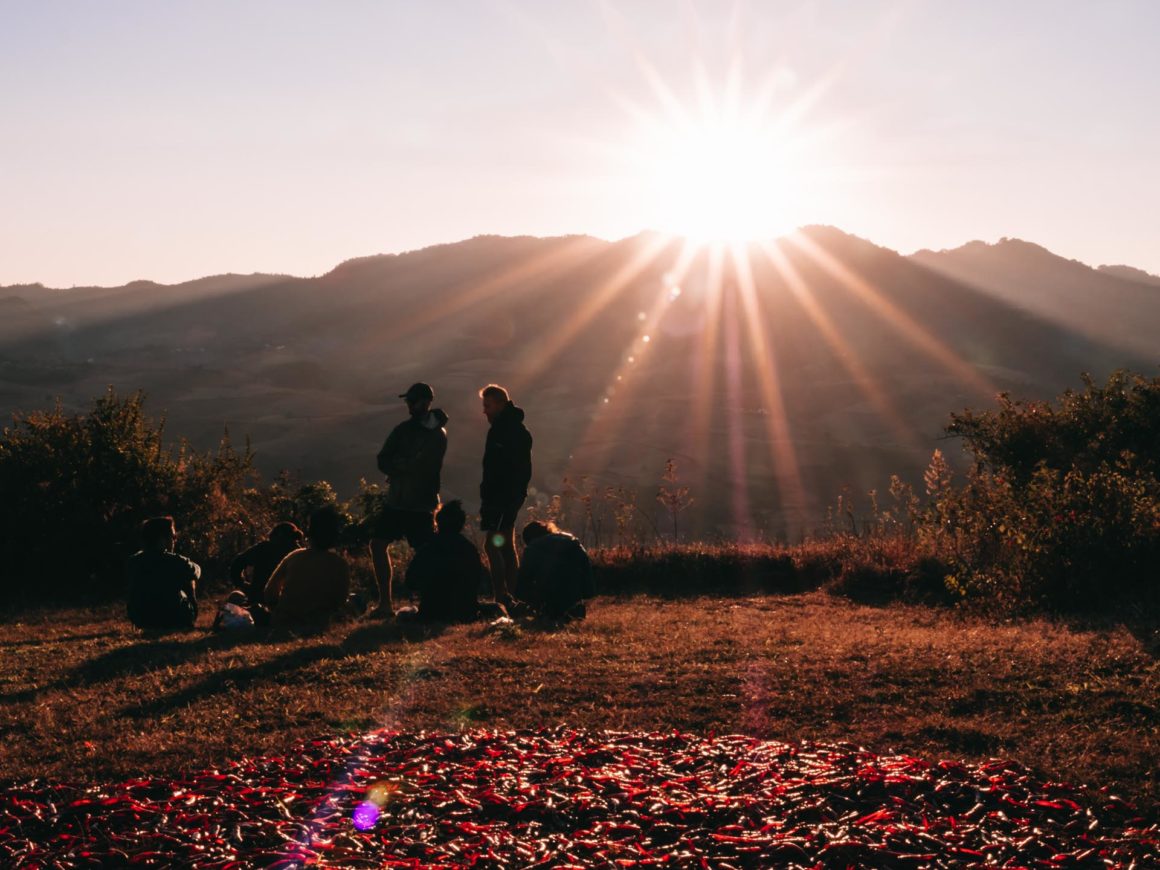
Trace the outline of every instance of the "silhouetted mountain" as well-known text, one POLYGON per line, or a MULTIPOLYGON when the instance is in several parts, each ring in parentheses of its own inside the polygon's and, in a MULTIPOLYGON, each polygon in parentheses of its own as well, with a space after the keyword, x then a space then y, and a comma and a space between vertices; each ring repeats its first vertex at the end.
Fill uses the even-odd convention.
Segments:
POLYGON ((1058 324, 1109 343, 1131 349, 1137 353, 1154 357, 1159 346, 1154 316, 1155 292, 1136 280, 1126 280, 1119 267, 1107 267, 1100 271, 1078 261, 1062 258, 1039 246, 1025 241, 1004 238, 994 245, 975 240, 957 249, 935 252, 924 250, 911 255, 914 261, 1058 324))
POLYGON ((386 433, 406 412, 395 396, 416 380, 429 381, 450 417, 445 493, 474 504, 485 429, 476 390, 492 380, 510 386, 536 439, 534 484, 542 495, 562 491, 566 474, 573 488, 623 486, 639 490, 641 509, 651 514, 659 476, 671 456, 696 500, 683 524, 691 533, 784 534, 816 527, 844 485, 859 498, 897 472, 916 483, 952 409, 988 404, 998 390, 1045 398, 1077 383, 1081 370, 1100 376, 1119 366, 1153 367, 1157 354, 1142 353, 1140 338, 1160 328, 1160 296, 1150 288, 1070 262, 1023 242, 906 257, 830 227, 809 227, 768 247, 751 246, 740 264, 704 250, 685 255, 682 241, 651 233, 611 243, 592 238, 481 237, 404 254, 358 258, 316 278, 225 276, 170 287, 140 282, 120 288, 0 290, 23 300, 24 326, 0 333, 0 412, 46 406, 59 394, 69 407, 84 407, 110 383, 122 391, 145 388, 155 413, 167 412, 168 431, 209 447, 226 427, 251 436, 264 472, 293 468, 307 478, 324 477, 350 495, 360 477, 379 479, 373 459, 386 433), (1081 329, 1082 274, 1093 280, 1091 293, 1132 302, 1132 324, 1119 332, 1081 329), (1046 312, 991 288, 1025 286, 1007 274, 1021 269, 1072 277, 1062 290, 1036 286, 1025 294, 1045 300, 1046 312), (969 281, 947 274, 969 260, 984 264, 969 281))
POLYGON ((1139 283, 1160 286, 1160 277, 1140 269, 1125 265, 1100 265, 1097 270, 1103 273, 1139 283))

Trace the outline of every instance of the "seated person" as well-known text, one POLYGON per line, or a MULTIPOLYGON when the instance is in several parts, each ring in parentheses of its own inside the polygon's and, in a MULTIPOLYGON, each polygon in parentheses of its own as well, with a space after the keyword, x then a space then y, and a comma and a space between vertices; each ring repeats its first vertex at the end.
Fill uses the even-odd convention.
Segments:
POLYGON ((436 535, 416 551, 408 568, 405 579, 406 585, 421 598, 417 617, 423 621, 459 622, 472 620, 481 615, 476 593, 482 584, 488 582, 489 575, 474 544, 461 534, 467 518, 459 500, 445 503, 436 515, 436 535))
POLYGON ((266 540, 261 541, 238 555, 232 562, 230 568, 231 583, 242 592, 251 606, 264 604, 263 595, 265 587, 271 575, 286 555, 302 546, 303 536, 298 527, 290 522, 280 522, 271 529, 266 540), (249 579, 244 573, 250 568, 249 579))
POLYGON ((273 572, 265 588, 263 597, 271 609, 271 625, 277 628, 323 628, 344 609, 350 587, 350 572, 346 561, 332 550, 338 544, 340 533, 340 518, 332 508, 323 508, 310 516, 307 534, 308 546, 289 553, 273 572))
POLYGON ((583 599, 591 597, 594 593, 590 562, 586 551, 576 537, 559 529, 552 523, 534 521, 527 524, 522 533, 525 549, 518 573, 516 597, 529 605, 539 613, 550 618, 582 618, 587 614, 583 599))
POLYGON ((175 553, 176 533, 174 519, 169 516, 146 519, 141 528, 143 550, 130 557, 127 564, 128 595, 127 608, 129 620, 138 628, 156 630, 178 630, 192 628, 198 615, 196 584, 202 571, 196 563, 175 553))

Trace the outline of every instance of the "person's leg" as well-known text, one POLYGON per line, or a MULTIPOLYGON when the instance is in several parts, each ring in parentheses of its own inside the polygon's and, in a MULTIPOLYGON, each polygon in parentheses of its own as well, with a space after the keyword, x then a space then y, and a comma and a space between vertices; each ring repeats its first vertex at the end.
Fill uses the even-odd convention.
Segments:
POLYGON ((506 525, 499 533, 503 536, 504 542, 502 546, 505 572, 505 584, 510 596, 516 588, 518 572, 518 561, 514 541, 514 514, 504 519, 510 519, 510 524, 506 525))
POLYGON ((388 547, 390 542, 383 538, 373 537, 370 543, 370 549, 378 597, 378 602, 371 612, 371 616, 390 616, 393 612, 393 597, 392 593, 393 569, 388 547))
POLYGON ((500 537, 499 531, 485 531, 485 551, 488 561, 494 596, 497 603, 506 603, 511 598, 507 581, 506 561, 503 546, 497 542, 500 537))

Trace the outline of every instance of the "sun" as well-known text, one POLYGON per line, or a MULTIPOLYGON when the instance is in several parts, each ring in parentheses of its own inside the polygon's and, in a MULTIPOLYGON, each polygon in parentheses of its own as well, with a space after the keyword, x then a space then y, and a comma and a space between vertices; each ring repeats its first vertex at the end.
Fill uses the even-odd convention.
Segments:
POLYGON ((789 150, 774 126, 732 118, 709 118, 669 127, 658 132, 648 149, 652 156, 646 163, 647 186, 656 206, 656 228, 700 242, 738 243, 771 239, 796 228, 798 186, 789 150))
POLYGON ((643 217, 647 228, 683 236, 693 241, 732 244, 771 241, 808 223, 833 167, 834 124, 811 121, 814 109, 829 85, 829 79, 799 89, 796 75, 781 65, 765 69, 747 80, 739 60, 720 83, 713 81, 702 64, 695 64, 691 87, 679 88, 646 63, 644 69, 654 102, 623 97, 618 100, 632 120, 624 141, 631 181, 627 188, 639 200, 625 204, 629 212, 643 217))

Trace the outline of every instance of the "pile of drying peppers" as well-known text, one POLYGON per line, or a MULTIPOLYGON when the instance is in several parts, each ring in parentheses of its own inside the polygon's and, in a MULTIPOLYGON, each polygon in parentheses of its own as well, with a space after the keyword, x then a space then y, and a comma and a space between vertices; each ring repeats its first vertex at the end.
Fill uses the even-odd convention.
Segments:
POLYGON ((283 756, 241 759, 227 767, 170 779, 147 777, 99 787, 30 782, 0 790, 0 866, 27 868, 118 866, 225 868, 254 867, 701 867, 1023 867, 1160 866, 1160 829, 1154 816, 1104 792, 1094 798, 1067 785, 1040 781, 1015 762, 995 761, 979 765, 875 755, 851 745, 790 744, 739 737, 699 737, 687 734, 595 733, 558 729, 531 732, 401 733, 387 731, 305 742, 283 756))

